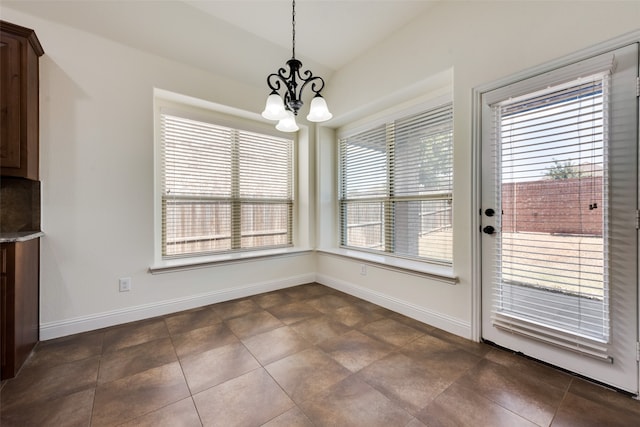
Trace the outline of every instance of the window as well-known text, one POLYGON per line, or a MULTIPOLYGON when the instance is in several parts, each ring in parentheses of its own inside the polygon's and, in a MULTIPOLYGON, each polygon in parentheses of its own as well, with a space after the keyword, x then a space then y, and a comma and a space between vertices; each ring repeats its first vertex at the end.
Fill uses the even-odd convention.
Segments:
POLYGON ((450 265, 452 261, 452 157, 453 145, 452 122, 452 104, 447 104, 418 114, 388 122, 339 139, 340 185, 340 211, 341 245, 348 248, 389 253, 404 257, 430 261, 450 265))
POLYGON ((608 338, 609 312, 605 301, 608 297, 607 258, 608 188, 605 184, 609 165, 604 161, 609 142, 605 126, 606 121, 609 75, 601 73, 503 102, 495 106, 496 132, 501 158, 501 188, 496 205, 502 206, 500 243, 498 259, 502 269, 500 312, 545 323, 556 328, 571 328, 586 336, 605 342, 608 338), (552 304, 541 290, 564 295, 562 303, 552 304), (534 289, 545 302, 535 303, 530 296, 534 289))
POLYGON ((204 255, 237 251, 292 246, 294 152, 293 140, 221 125, 207 120, 195 120, 188 115, 160 109, 160 119, 162 219, 162 258, 169 258, 204 255))

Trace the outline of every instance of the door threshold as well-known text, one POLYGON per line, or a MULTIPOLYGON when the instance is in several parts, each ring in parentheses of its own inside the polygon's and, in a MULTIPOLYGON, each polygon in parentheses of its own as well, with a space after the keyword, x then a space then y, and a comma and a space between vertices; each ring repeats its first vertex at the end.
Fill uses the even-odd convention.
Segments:
POLYGON ((538 363, 564 373, 568 374, 572 376, 621 394, 636 400, 640 400, 640 395, 632 393, 628 391, 620 389, 610 385, 564 368, 552 364, 533 357, 529 356, 524 353, 507 348, 485 339, 481 339, 482 342, 496 348, 512 354, 538 363))

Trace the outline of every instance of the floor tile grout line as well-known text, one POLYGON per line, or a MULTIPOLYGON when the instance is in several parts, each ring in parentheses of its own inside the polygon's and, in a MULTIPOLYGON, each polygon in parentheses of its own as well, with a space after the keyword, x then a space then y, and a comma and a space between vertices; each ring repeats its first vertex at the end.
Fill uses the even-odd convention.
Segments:
MULTIPOLYGON (((407 351, 409 346, 419 340, 426 336, 430 336, 443 341, 461 351, 463 351, 478 357, 478 359, 474 365, 469 367, 452 381, 444 390, 439 392, 427 405, 427 406, 437 399, 447 390, 457 383, 463 387, 465 386, 459 383, 460 379, 466 375, 476 367, 481 361, 485 360, 492 363, 495 363, 504 369, 510 370, 517 369, 517 366, 512 368, 509 364, 503 363, 487 358, 488 353, 481 355, 476 352, 469 351, 462 345, 454 341, 449 341, 445 335, 439 334, 434 335, 430 332, 425 332, 419 329, 420 335, 412 339, 400 346, 394 346, 394 350, 383 357, 388 357, 389 354, 398 353, 406 355, 405 351, 407 351)), ((93 398, 91 402, 90 420, 92 420, 95 412, 96 396, 100 386, 99 381, 100 373, 105 362, 105 356, 111 353, 104 353, 105 347, 105 342, 104 340, 106 331, 101 332, 102 338, 100 350, 99 354, 82 358, 82 359, 70 361, 64 363, 73 363, 97 356, 98 356, 98 367, 94 386, 85 388, 84 390, 91 390, 93 387, 93 398)), ((228 326, 225 320, 234 319, 243 315, 238 315, 227 319, 221 319, 219 323, 223 323, 230 331, 235 338, 242 343, 245 350, 256 360, 258 366, 249 372, 252 372, 258 368, 262 368, 286 395, 290 398, 294 405, 291 408, 275 417, 275 418, 296 407, 310 422, 312 422, 308 415, 303 411, 299 404, 291 399, 291 398, 266 368, 268 364, 264 364, 258 360, 255 354, 245 345, 244 341, 237 336, 228 326)), ((174 341, 175 335, 170 332, 166 316, 162 316, 165 327, 168 333, 167 337, 168 337, 170 341, 175 358, 179 362, 183 378, 189 391, 189 396, 198 416, 200 424, 203 424, 198 408, 195 403, 194 395, 189 387, 181 359, 178 357, 177 352, 176 342, 174 341)), ((406 409, 403 406, 400 401, 392 399, 385 393, 366 381, 359 373, 375 362, 373 361, 357 371, 349 373, 347 377, 341 379, 338 383, 354 377, 358 378, 382 394, 385 398, 401 408, 415 419, 419 419, 406 409)), ((557 400, 559 404, 555 403, 555 409, 553 415, 549 424, 553 424, 561 410, 563 404, 567 401, 567 397, 571 392, 572 385, 577 381, 576 377, 572 377, 566 384, 562 398, 557 400)), ((532 421, 516 412, 505 407, 495 400, 484 397, 488 400, 492 402, 512 414, 532 422, 532 421)), ((340 363, 319 346, 324 341, 317 343, 309 343, 311 344, 309 348, 314 348, 319 351, 323 352, 326 356, 340 364, 340 363)), ((359 331, 364 325, 353 326, 345 325, 348 329, 347 331, 333 338, 339 337, 352 331, 359 331)), ((300 298, 300 301, 305 301, 309 299, 319 298, 318 294, 313 296, 308 296, 304 298, 300 298)), ((179 401, 180 400, 164 405, 160 408, 157 408, 149 412, 150 413, 157 411, 179 401)), ((159 337, 149 341, 135 345, 143 345, 153 341, 166 338, 166 337, 159 337)), ((606 404, 606 400, 596 400, 588 398, 590 400, 602 404, 606 404)), ((297 350, 296 352, 282 357, 277 360, 296 354, 304 350, 297 350)), ((327 313, 322 312, 322 315, 331 318, 333 312, 327 313)), ((386 314, 382 315, 382 319, 391 319, 396 320, 386 314)), ((134 347, 135 346, 129 346, 114 351, 119 351, 134 347)), ((7 384, 7 382, 3 382, 0 391, 2 391, 7 384)), ((379 341, 376 336, 365 335, 368 337, 379 341)), ((135 419, 148 415, 148 413, 137 416, 135 419)), ((536 375, 526 375, 534 380, 536 375)), ((279 327, 290 327, 291 325, 284 324, 279 327)), ((269 310, 260 306, 260 309, 269 312, 269 310)), ((399 322, 406 326, 411 327, 411 325, 401 322, 399 322)), ((328 389, 334 386, 334 385, 325 388, 324 390, 328 389)), ((313 395, 317 397, 320 392, 316 393, 313 395)), ((275 361, 270 361, 269 364, 274 363, 278 360, 275 361)), ((294 329, 290 329, 295 333, 298 334, 294 329)), ((70 394, 66 394, 58 397, 63 397, 70 394)), ((274 329, 263 332, 266 333, 271 331, 274 329)), ((238 377, 242 375, 237 375, 234 379, 238 377)), ((541 379, 541 380, 547 384, 547 382, 541 379)), ((125 325, 117 325, 121 327, 125 325)), ((476 347, 468 347, 472 349, 476 347)), ((245 313, 244 315, 251 313, 245 313)), ((57 363, 56 366, 60 366, 57 363)), ((311 397, 313 400, 315 397, 311 397)), ((555 387, 560 389, 560 387, 555 387)))
MULTIPOLYGON (((394 401, 381 390, 378 389, 374 386, 368 383, 365 379, 358 375, 358 372, 375 362, 374 361, 354 372, 343 366, 340 362, 336 360, 320 346, 321 343, 344 335, 350 332, 355 331, 362 333, 359 329, 370 323, 389 318, 385 315, 381 315, 381 319, 371 321, 357 327, 346 325, 342 322, 338 322, 344 325, 349 329, 343 333, 335 337, 328 338, 320 342, 312 344, 312 347, 321 352, 330 359, 349 371, 349 375, 337 383, 339 383, 347 380, 347 379, 352 377, 357 378, 362 381, 376 391, 387 400, 414 419, 416 418, 399 402, 394 401)), ((376 336, 372 336, 369 334, 363 334, 366 336, 378 342, 387 344, 393 347, 393 350, 383 357, 387 357, 389 354, 396 353, 400 353, 401 347, 381 340, 376 336)), ((416 337, 404 344, 405 346, 412 342, 421 338, 427 334, 417 330, 415 331, 419 333, 416 337)), ((309 417, 295 400, 294 402, 297 406, 308 419, 309 417)), ((327 313, 321 312, 323 315, 318 317, 326 317, 330 318, 331 312, 327 313)), ((280 387, 282 390, 282 386, 272 377, 280 387)), ((336 385, 328 386, 325 390, 336 385)), ((353 305, 352 302, 346 305, 353 305)), ((299 323, 306 319, 301 319, 299 323)), ((275 361, 270 362, 275 364, 275 361)), ((288 355, 287 357, 292 355, 288 355)))
POLYGON ((575 376, 574 378, 573 375, 567 386, 565 390, 562 398, 556 408, 549 424, 549 426, 552 426, 562 406, 562 405, 569 394, 570 392, 571 386, 575 380, 575 376))
MULTIPOLYGON (((304 410, 299 404, 312 399, 320 393, 329 389, 336 385, 334 384, 323 389, 315 392, 313 397, 300 402, 296 402, 293 398, 275 378, 271 374, 267 368, 261 365, 264 370, 272 379, 278 386, 289 398, 300 411, 304 414, 305 418, 311 422, 315 426, 317 425, 312 419, 304 410)), ((326 356, 337 363, 342 366, 339 362, 336 361, 328 354, 321 348, 316 343, 307 348, 286 356, 278 360, 283 360, 284 358, 289 357, 307 350, 312 349, 321 352, 326 356)), ((349 378, 355 376, 355 373, 351 372, 347 376, 336 383, 337 384, 348 379, 349 378)), ((278 361, 273 361, 268 364, 276 363, 278 361)), ((288 410, 282 413, 288 412, 288 410)), ((283 414, 278 415, 279 416, 283 414)))
POLYGON ((203 423, 202 417, 199 410, 194 398, 194 397, 191 393, 189 399, 190 397, 191 403, 192 403, 197 415, 201 426, 204 426, 204 421, 203 423))
MULTIPOLYGON (((177 362, 180 367, 180 371, 182 374, 182 378, 189 391, 189 398, 192 402, 198 416, 198 420, 200 421, 200 425, 203 425, 202 418, 200 417, 200 413, 193 397, 193 393, 185 375, 183 366, 173 341, 173 335, 170 330, 169 326, 166 322, 167 316, 162 316, 162 320, 167 328, 168 336, 171 343, 171 347, 176 358, 175 362, 169 362, 160 366, 169 365, 177 362)), ((140 419, 184 400, 188 398, 185 397, 172 402, 171 402, 142 414, 128 420, 124 422, 128 422, 140 419)), ((156 341, 167 338, 167 337, 160 337, 153 340, 142 343, 137 345, 142 345, 146 344, 150 342, 156 341)), ((150 368, 146 370, 139 372, 133 375, 135 375, 156 368, 150 368)))
MULTIPOLYGON (((483 395, 479 395, 481 399, 487 400, 492 403, 506 411, 532 424, 537 426, 544 427, 534 421, 519 413, 511 409, 506 407, 500 403, 488 397, 483 395)), ((463 385, 458 383, 458 382, 462 376, 459 376, 447 389, 455 385, 464 389, 472 393, 479 394, 473 389, 471 389, 463 385)), ((469 372, 472 368, 466 371, 465 374, 469 372)), ((444 393, 444 391, 441 393, 440 394, 444 393)))
POLYGON ((271 374, 264 366, 260 365, 260 369, 262 369, 280 389, 291 401, 294 405, 292 407, 281 413, 262 423, 262 425, 266 424, 276 418, 284 414, 294 408, 297 408, 304 414, 307 419, 309 418, 299 406, 297 402, 295 402, 291 396, 286 392, 282 386, 271 374))
MULTIPOLYGON (((160 366, 168 365, 176 362, 181 363, 176 352, 172 337, 166 324, 166 316, 159 316, 158 319, 161 317, 167 328, 168 336, 164 337, 160 337, 141 343, 125 347, 106 353, 107 355, 135 347, 143 345, 164 339, 169 339, 174 353, 176 356, 176 361, 166 363, 160 366)), ((147 416, 183 400, 187 397, 171 402, 142 414, 140 414, 132 418, 118 421, 118 426, 147 416)), ((93 425, 93 414, 95 410, 95 397, 99 387, 127 377, 118 378, 98 385, 99 374, 103 356, 106 354, 103 352, 100 357, 97 377, 96 382, 96 386, 94 390, 94 396, 90 418, 90 425, 93 425)), ((191 392, 182 369, 182 365, 180 364, 181 371, 186 385, 189 392, 189 397, 192 397, 191 392)), ((135 375, 160 367, 157 366, 130 375, 135 375)))
MULTIPOLYGON (((507 411, 513 413, 519 417, 522 418, 535 425, 540 426, 537 422, 505 406, 500 402, 488 396, 483 395, 482 397, 486 399, 507 411)), ((510 370, 510 368, 506 366, 488 359, 482 358, 478 363, 478 364, 485 360, 489 362, 493 363, 499 366, 500 368, 510 370)), ((554 408, 554 416, 552 416, 548 426, 550 426, 559 408, 559 404, 558 406, 554 408)), ((542 381, 545 386, 555 388, 561 391, 561 389, 552 385, 542 381)), ((470 374, 471 370, 470 368, 464 375, 470 374)), ((468 388, 463 386, 464 385, 459 384, 459 386, 469 390, 468 388)), ((456 382, 462 378, 461 375, 456 382)), ((563 401, 565 394, 563 390, 563 401)), ((527 376, 528 379, 531 376, 527 376)))
POLYGON ((93 419, 95 411, 96 399, 98 392, 99 381, 101 368, 103 360, 104 352, 104 331, 102 334, 101 347, 100 358, 98 362, 98 367, 96 373, 96 380, 95 385, 93 389, 93 396, 91 405, 91 409, 89 417, 89 426, 93 426, 93 419))
MULTIPOLYGON (((173 348, 180 366, 183 377, 189 391, 190 398, 198 416, 199 421, 202 426, 204 426, 204 422, 201 415, 195 400, 195 396, 187 379, 182 362, 182 360, 177 353, 177 348, 176 350, 175 344, 173 340, 173 335, 171 335, 171 340, 173 348)), ((220 318, 221 319, 220 323, 221 323, 227 328, 229 327, 224 323, 224 319, 220 318)), ((215 312, 216 311, 212 309, 215 304, 208 307, 215 312)), ((229 331, 233 334, 233 331, 229 331)))
MULTIPOLYGON (((257 361, 259 363, 260 367, 282 391, 291 401, 294 405, 293 407, 282 413, 263 423, 263 425, 267 423, 289 411, 293 408, 298 408, 311 423, 315 425, 315 424, 293 398, 284 388, 273 376, 262 362, 259 361, 248 348, 247 349, 257 361)), ((266 365, 269 365, 290 356, 297 354, 307 349, 305 349, 297 352, 283 357, 275 361, 272 361, 266 365)), ((315 347, 315 345, 311 344, 311 347, 315 347)), ((288 325, 283 326, 288 328, 288 325)))
MULTIPOLYGON (((261 369, 266 372, 284 393, 290 398, 294 405, 296 407, 304 414, 307 419, 309 419, 308 416, 282 387, 271 375, 265 367, 256 357, 251 351, 244 343, 240 337, 231 329, 227 323, 227 320, 229 320, 244 316, 255 312, 251 312, 240 315, 231 317, 221 320, 230 331, 249 353, 259 365, 258 367, 250 371, 236 377, 227 380, 222 383, 213 386, 207 389, 207 390, 211 388, 245 375, 258 369, 261 369)), ((200 419, 201 424, 203 424, 202 418, 201 418, 194 399, 194 395, 190 388, 183 368, 181 359, 178 357, 177 352, 173 339, 173 334, 169 333, 169 337, 171 341, 172 347, 177 359, 180 364, 182 374, 190 393, 190 395, 200 419)), ((330 355, 326 354, 322 349, 318 348, 321 351, 333 360, 330 355)), ((166 323, 166 317, 165 320, 165 324, 168 330, 170 329, 166 323)), ((284 327, 289 325, 283 324, 279 327, 284 327)), ((269 311, 261 307, 261 309, 268 312, 269 311)), ((263 332, 266 333, 271 331, 271 330, 263 332)), ((316 347, 316 345, 312 345, 312 347, 316 347)), ((278 416, 283 415, 279 414, 278 416)), ((287 409, 290 410, 291 408, 287 409)))

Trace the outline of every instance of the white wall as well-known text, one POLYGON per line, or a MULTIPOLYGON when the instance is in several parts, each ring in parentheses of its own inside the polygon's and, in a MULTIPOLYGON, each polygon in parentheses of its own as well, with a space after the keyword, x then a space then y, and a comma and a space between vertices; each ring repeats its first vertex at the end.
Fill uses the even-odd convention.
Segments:
MULTIPOLYGON (((41 139, 42 223, 46 236, 42 241, 41 296, 42 339, 270 289, 309 281, 314 278, 393 308, 463 336, 471 336, 473 268, 471 248, 474 186, 471 134, 471 100, 472 88, 615 37, 640 27, 640 2, 444 2, 429 10, 399 32, 333 75, 324 93, 339 124, 421 94, 411 91, 433 76, 453 73, 455 136, 454 169, 454 269, 460 283, 452 285, 423 277, 371 266, 366 276, 359 275, 361 263, 321 252, 151 276, 146 270, 153 262, 153 145, 152 92, 155 87, 250 111, 260 110, 265 94, 265 87, 252 87, 146 53, 4 6, 1 18, 35 29, 47 54, 41 59, 41 139), (131 276, 134 289, 128 293, 117 293, 117 278, 131 276)), ((318 144, 319 160, 308 170, 316 176, 307 176, 304 183, 310 209, 300 223, 309 225, 307 241, 327 247, 336 241, 334 214, 331 154, 321 147, 333 143, 331 130, 321 130, 318 144)), ((309 150, 312 161, 316 148, 312 141, 309 150)))
MULTIPOLYGON (((505 2, 447 1, 437 5, 371 51, 367 52, 333 75, 325 95, 335 116, 354 118, 354 111, 369 112, 377 106, 386 107, 391 97, 396 103, 407 97, 406 88, 449 69, 453 69, 454 114, 454 272, 459 278, 459 284, 445 286, 440 282, 374 268, 365 276, 358 274, 362 261, 351 261, 323 254, 318 255, 318 275, 324 281, 336 283, 391 307, 398 307, 406 313, 463 336, 472 337, 475 314, 472 300, 474 277, 472 238, 478 231, 473 227, 475 187, 472 139, 472 89, 510 75, 578 51, 640 28, 640 2, 581 2, 559 1, 554 2, 520 1, 505 2)), ((321 187, 320 200, 329 199, 330 186, 321 187)), ((334 207, 318 204, 324 211, 318 216, 329 215, 334 207)), ((328 141, 319 141, 320 147, 328 141)))
MULTIPOLYGON (((314 281, 315 256, 310 252, 278 258, 155 275, 146 272, 154 261, 154 210, 153 91, 155 87, 254 112, 263 106, 266 88, 253 88, 49 21, 3 8, 2 19, 35 29, 45 51, 41 61, 40 175, 42 183, 42 228, 46 234, 41 243, 41 340, 63 335, 277 288, 314 281), (132 277, 132 292, 118 293, 119 277, 132 277)), ((309 194, 309 176, 303 176, 304 192, 309 194)), ((309 224, 308 214, 302 224, 309 224)))

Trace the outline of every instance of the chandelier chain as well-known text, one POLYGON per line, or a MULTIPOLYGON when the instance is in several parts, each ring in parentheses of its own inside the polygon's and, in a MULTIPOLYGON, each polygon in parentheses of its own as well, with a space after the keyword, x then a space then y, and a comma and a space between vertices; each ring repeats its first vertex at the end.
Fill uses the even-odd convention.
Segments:
POLYGON ((295 9, 295 0, 293 0, 292 3, 292 58, 295 58, 295 37, 296 33, 295 24, 295 14, 296 16, 295 9))

